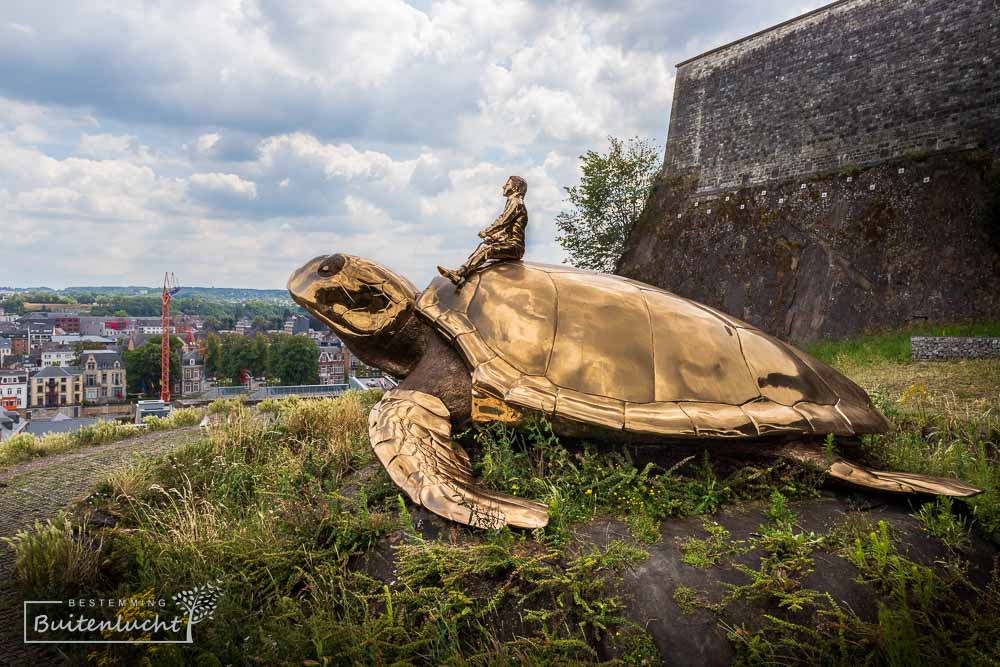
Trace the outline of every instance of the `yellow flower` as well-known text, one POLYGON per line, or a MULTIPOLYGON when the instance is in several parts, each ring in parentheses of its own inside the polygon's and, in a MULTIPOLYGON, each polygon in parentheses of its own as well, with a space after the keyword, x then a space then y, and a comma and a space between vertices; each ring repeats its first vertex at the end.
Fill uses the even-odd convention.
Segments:
POLYGON ((590 488, 586 489, 585 493, 588 495, 592 494, 592 489, 588 489, 590 488))

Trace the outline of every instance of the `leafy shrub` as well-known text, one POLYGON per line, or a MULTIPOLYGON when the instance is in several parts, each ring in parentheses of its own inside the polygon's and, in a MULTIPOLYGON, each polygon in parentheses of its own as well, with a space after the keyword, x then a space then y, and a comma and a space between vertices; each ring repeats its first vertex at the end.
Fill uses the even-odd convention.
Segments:
POLYGON ((198 425, 206 414, 206 410, 199 408, 182 408, 172 410, 167 417, 163 418, 153 416, 145 417, 144 422, 147 426, 149 430, 158 431, 194 426, 198 425))
POLYGON ((236 412, 243 407, 242 400, 238 397, 235 398, 223 399, 222 398, 214 400, 208 405, 207 410, 209 414, 216 415, 221 415, 230 414, 236 412))
POLYGON ((112 421, 99 421, 84 426, 70 435, 75 441, 75 446, 82 447, 102 445, 121 440, 136 434, 139 430, 135 424, 112 421))

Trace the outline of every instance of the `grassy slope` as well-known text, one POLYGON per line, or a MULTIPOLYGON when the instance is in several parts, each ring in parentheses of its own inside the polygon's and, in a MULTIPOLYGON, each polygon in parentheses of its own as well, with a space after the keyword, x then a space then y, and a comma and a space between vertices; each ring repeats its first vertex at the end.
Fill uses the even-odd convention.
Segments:
MULTIPOLYGON (((866 440, 869 456, 886 468, 955 475, 988 489, 962 512, 948 503, 930 503, 919 513, 922 522, 954 555, 939 571, 916 565, 897 551, 893 536, 879 526, 850 525, 820 536, 800 530, 786 499, 812 497, 823 479, 815 472, 782 464, 724 472, 707 459, 684 460, 672 470, 637 466, 614 450, 563 446, 541 422, 518 434, 499 426, 464 435, 485 485, 548 502, 553 520, 546 530, 482 532, 447 525, 411 508, 372 459, 364 422, 374 394, 352 394, 337 400, 264 403, 260 420, 233 403, 222 406, 229 415, 210 437, 160 462, 120 472, 101 488, 90 504, 121 522, 91 542, 56 522, 17 539, 21 585, 34 596, 100 591, 114 597, 169 585, 181 587, 218 579, 226 592, 214 621, 198 628, 194 647, 111 648, 97 656, 126 665, 144 658, 154 663, 371 664, 577 664, 609 659, 632 664, 656 664, 653 646, 642 628, 628 620, 617 588, 621 569, 645 557, 641 544, 659 539, 659 523, 678 516, 705 515, 749 499, 768 500, 770 519, 750 545, 767 555, 727 600, 705 602, 696 591, 677 589, 674 598, 688 606, 710 606, 725 627, 723 607, 735 599, 764 599, 781 611, 758 631, 729 628, 741 660, 750 664, 912 664, 910 660, 978 664, 1000 659, 1000 637, 992 619, 1000 610, 1000 586, 978 591, 962 578, 962 544, 970 528, 996 541, 1000 535, 1000 507, 997 457, 1000 361, 913 364, 899 361, 898 336, 814 350, 868 388, 895 425, 894 432, 866 440), (836 552, 884 596, 878 624, 867 623, 800 584, 818 547, 836 552), (577 542, 574 528, 599 516, 615 516, 629 525, 636 540, 600 549, 577 542), (794 622, 805 608, 815 621, 803 626, 794 622)), ((686 559, 709 566, 746 548, 716 533, 684 545, 686 559)))

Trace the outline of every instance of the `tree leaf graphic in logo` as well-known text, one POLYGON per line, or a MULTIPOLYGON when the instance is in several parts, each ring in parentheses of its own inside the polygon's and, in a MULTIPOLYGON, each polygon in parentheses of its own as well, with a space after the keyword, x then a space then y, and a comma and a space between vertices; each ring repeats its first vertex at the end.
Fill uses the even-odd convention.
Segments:
POLYGON ((193 643, 192 629, 194 625, 208 618, 212 618, 219 598, 222 594, 222 589, 212 583, 208 583, 176 594, 172 598, 174 602, 187 611, 187 628, 186 643, 193 643))

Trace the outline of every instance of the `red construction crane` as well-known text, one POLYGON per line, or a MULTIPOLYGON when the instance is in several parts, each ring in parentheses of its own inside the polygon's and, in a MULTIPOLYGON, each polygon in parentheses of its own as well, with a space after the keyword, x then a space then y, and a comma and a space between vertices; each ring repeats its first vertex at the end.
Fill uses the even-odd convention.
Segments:
POLYGON ((172 298, 180 289, 173 272, 165 274, 162 296, 161 323, 162 327, 161 348, 161 386, 160 399, 166 403, 170 402, 170 306, 172 298))

